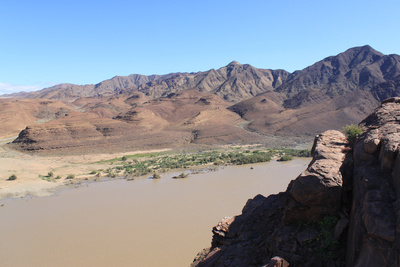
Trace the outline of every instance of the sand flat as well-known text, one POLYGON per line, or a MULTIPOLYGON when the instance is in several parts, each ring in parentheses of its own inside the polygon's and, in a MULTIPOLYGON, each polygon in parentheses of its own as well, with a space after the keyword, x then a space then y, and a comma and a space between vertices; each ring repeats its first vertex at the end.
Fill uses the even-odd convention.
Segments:
POLYGON ((108 164, 92 164, 94 162, 140 153, 146 153, 167 151, 170 149, 144 150, 121 153, 99 154, 78 155, 58 156, 43 156, 27 154, 7 148, 5 144, 12 141, 16 137, 0 139, 0 198, 12 198, 23 197, 27 195, 38 196, 47 196, 52 194, 58 189, 65 187, 65 177, 70 174, 76 174, 82 179, 86 177, 93 170, 103 168, 107 168, 108 164), (51 170, 55 176, 60 175, 62 179, 49 182, 40 178, 39 175, 47 175, 51 170), (17 179, 13 181, 6 180, 13 174, 17 175, 17 179))

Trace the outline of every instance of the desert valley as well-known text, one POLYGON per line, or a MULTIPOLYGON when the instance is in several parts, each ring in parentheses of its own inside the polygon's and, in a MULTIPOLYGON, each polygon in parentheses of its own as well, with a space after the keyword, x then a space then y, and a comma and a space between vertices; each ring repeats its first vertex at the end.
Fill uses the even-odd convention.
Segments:
MULTIPOLYGON (((174 195, 173 205, 189 199, 195 203, 198 217, 213 203, 221 201, 221 191, 210 192, 210 202, 202 207, 201 198, 207 198, 208 190, 205 184, 200 185, 202 179, 211 186, 218 173, 226 178, 215 183, 216 188, 226 187, 229 192, 246 186, 243 175, 234 179, 234 174, 244 170, 230 165, 245 165, 246 173, 254 179, 267 173, 279 176, 273 168, 280 168, 284 181, 275 188, 273 179, 255 184, 248 193, 228 195, 241 201, 254 197, 258 188, 270 183, 271 189, 256 194, 270 194, 288 190, 274 197, 249 201, 236 221, 225 218, 213 232, 212 246, 198 255, 193 266, 223 266, 224 262, 231 262, 226 266, 260 266, 273 256, 281 256, 298 267, 302 261, 312 265, 320 259, 307 257, 305 250, 297 249, 297 244, 315 239, 309 229, 304 231, 298 224, 295 230, 305 234, 301 237, 287 236, 278 231, 285 229, 277 219, 281 211, 286 224, 298 220, 303 216, 318 221, 326 215, 334 215, 341 219, 351 217, 350 186, 343 181, 353 169, 350 149, 345 136, 328 130, 340 130, 347 125, 362 123, 364 133, 358 139, 367 144, 375 144, 377 148, 354 147, 354 152, 361 156, 353 160, 360 165, 377 164, 394 177, 398 175, 396 130, 383 128, 397 123, 400 91, 400 55, 384 55, 367 45, 349 49, 337 55, 327 57, 303 69, 290 73, 284 70, 262 69, 233 61, 224 67, 193 73, 173 73, 162 75, 140 75, 118 76, 92 85, 60 84, 37 91, 0 95, 0 184, 1 212, 17 217, 4 223, 3 230, 27 212, 22 201, 29 201, 40 210, 40 206, 56 212, 50 201, 32 199, 32 195, 44 199, 59 198, 53 201, 68 210, 68 201, 85 203, 81 214, 97 207, 92 217, 102 221, 101 208, 85 201, 93 196, 111 213, 113 205, 120 205, 123 213, 129 214, 129 207, 122 204, 145 202, 141 209, 148 209, 156 202, 165 202, 168 194, 174 195), (278 226, 274 232, 266 226, 280 247, 271 248, 272 240, 258 240, 241 225, 251 221, 255 229, 260 226, 257 220, 268 215, 278 226), (299 181, 308 173, 328 173, 328 178, 334 180, 322 194, 302 187, 307 182, 299 181), (239 254, 262 245, 263 256, 252 255, 252 263, 239 254), (313 195, 327 194, 330 203, 314 204, 319 201, 306 196, 304 192, 313 195), (306 157, 287 163, 280 163, 276 161, 284 157, 306 157), (329 192, 339 184, 347 190, 329 192), (100 202, 108 194, 113 194, 108 203, 100 202), (186 190, 192 193, 190 197, 179 195, 186 190), (128 186, 137 197, 129 198, 128 186), (71 187, 87 193, 71 193, 71 187), (194 199, 196 186, 203 188, 194 199), (296 181, 286 185, 306 168, 296 181), (146 198, 156 192, 161 195, 153 198, 146 198), (69 194, 77 199, 62 199, 69 194), (310 153, 311 147, 313 158, 309 167, 310 153), (108 185, 115 191, 106 192, 108 185), (256 211, 262 217, 254 219, 256 211), (296 242, 296 249, 288 242, 296 242), (118 192, 126 198, 122 201, 118 192), (233 260, 231 255, 240 255, 233 260)), ((369 237, 383 238, 386 245, 398 239, 398 233, 381 233, 376 228, 389 228, 386 224, 391 218, 366 227, 369 237)), ((87 266, 96 262, 96 266, 107 266, 114 261, 105 259, 102 265, 97 260, 80 262, 81 255, 73 262, 65 260, 58 266, 87 266)), ((356 251, 373 251, 378 247, 356 237, 348 244, 356 251)), ((370 263, 364 254, 348 253, 336 247, 331 251, 346 253, 353 263, 370 263)), ((338 239, 344 240, 343 234, 348 228, 361 229, 361 221, 352 221, 344 226, 338 239)), ((322 266, 344 266, 344 255, 334 260, 324 260, 322 266)), ((156 216, 133 231, 138 235, 147 224, 157 227, 154 221, 163 219, 156 216)), ((178 266, 169 257, 167 262, 154 262, 151 266, 178 266)), ((373 217, 373 207, 351 214, 373 217)), ((27 263, 16 258, 7 258, 8 267, 27 263)), ((399 260, 385 247, 384 258, 392 262, 399 260)), ((134 214, 142 211, 133 211, 124 221, 134 223, 134 214)), ((151 212, 162 214, 169 206, 161 206, 151 212)), ((226 212, 241 213, 237 203, 226 212)), ((397 211, 394 197, 385 203, 397 211)), ((40 225, 40 218, 30 215, 36 225, 40 225)), ((142 258, 138 266, 150 266, 142 258)), ((197 230, 181 227, 183 233, 197 230)), ((59 219, 47 218, 55 224, 60 224, 59 219)), ((157 235, 169 231, 166 225, 157 235)), ((197 253, 208 244, 195 247, 197 253)), ((36 259, 37 266, 43 264, 43 259, 36 259)), ((126 257, 130 252, 124 250, 120 252, 126 257)), ((362 195, 362 188, 353 195, 362 195)), ((121 258, 121 266, 125 266, 125 260, 121 258)), ((374 262, 380 262, 378 255, 374 262)), ((186 222, 178 221, 170 225, 186 222)), ((130 227, 125 224, 120 229, 130 227)), ((172 216, 179 218, 179 213, 172 216)))

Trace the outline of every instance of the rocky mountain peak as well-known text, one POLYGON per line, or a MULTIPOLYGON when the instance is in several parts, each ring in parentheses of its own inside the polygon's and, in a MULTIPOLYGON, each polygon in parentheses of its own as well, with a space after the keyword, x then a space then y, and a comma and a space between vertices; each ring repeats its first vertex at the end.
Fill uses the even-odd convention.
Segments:
MULTIPOLYGON (((288 78, 277 90, 286 95, 288 99, 295 98, 299 100, 293 101, 286 101, 286 108, 298 108, 308 101, 299 95, 307 91, 312 90, 330 98, 359 90, 373 92, 378 85, 393 79, 400 74, 400 61, 398 57, 391 55, 384 55, 367 45, 349 49, 344 52, 337 55, 328 57, 302 70, 292 73, 288 78)), ((386 95, 387 98, 395 95, 386 95)), ((376 99, 381 102, 384 99, 376 99)))
POLYGON ((227 66, 240 66, 243 64, 240 64, 240 63, 236 61, 234 61, 230 62, 227 66))

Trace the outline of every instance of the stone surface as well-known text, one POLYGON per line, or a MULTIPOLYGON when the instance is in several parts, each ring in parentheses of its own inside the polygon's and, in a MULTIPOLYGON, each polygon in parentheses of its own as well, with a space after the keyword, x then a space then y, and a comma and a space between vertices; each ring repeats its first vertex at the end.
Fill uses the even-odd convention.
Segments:
POLYGON ((288 204, 286 205, 284 218, 285 222, 308 221, 317 221, 327 215, 337 214, 341 206, 342 190, 343 183, 341 169, 345 159, 345 153, 343 152, 347 144, 346 137, 341 132, 335 131, 326 131, 318 136, 315 141, 312 152, 313 159, 306 170, 302 173, 293 181, 289 185, 287 191, 289 198, 288 204))
POLYGON ((346 266, 400 266, 400 238, 399 234, 400 220, 400 206, 398 200, 400 196, 399 170, 400 166, 398 146, 400 142, 400 103, 399 98, 392 98, 382 102, 381 106, 361 123, 365 131, 359 138, 355 145, 353 154, 354 158, 353 201, 351 212, 346 261, 346 266))
POLYGON ((289 265, 289 263, 282 258, 280 257, 273 257, 269 263, 266 265, 262 267, 288 267, 289 265))

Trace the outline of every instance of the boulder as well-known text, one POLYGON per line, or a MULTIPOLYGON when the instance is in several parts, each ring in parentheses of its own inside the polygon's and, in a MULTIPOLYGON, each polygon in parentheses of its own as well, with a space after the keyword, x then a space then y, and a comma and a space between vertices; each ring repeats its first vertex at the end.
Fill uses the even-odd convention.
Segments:
POLYGON ((282 258, 280 257, 273 257, 269 263, 266 265, 262 267, 288 267, 289 265, 289 263, 282 258))
POLYGON ((347 144, 346 136, 341 132, 329 130, 316 137, 312 151, 313 159, 305 171, 299 175, 296 179, 289 184, 287 191, 289 196, 289 200, 285 208, 285 212, 284 219, 287 223, 299 221, 317 221, 327 215, 337 214, 339 212, 341 205, 342 187, 343 183, 342 174, 342 167, 346 155, 344 151, 347 144))

